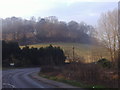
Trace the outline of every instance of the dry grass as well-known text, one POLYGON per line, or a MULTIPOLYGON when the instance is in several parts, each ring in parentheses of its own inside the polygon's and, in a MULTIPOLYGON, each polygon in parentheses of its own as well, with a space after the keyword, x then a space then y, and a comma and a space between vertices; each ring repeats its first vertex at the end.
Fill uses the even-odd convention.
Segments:
POLYGON ((118 73, 116 71, 109 69, 107 69, 95 64, 87 64, 77 63, 75 64, 71 64, 67 66, 66 65, 64 70, 63 68, 63 73, 66 78, 74 80, 85 83, 85 84, 100 85, 110 88, 114 88, 118 87, 118 79, 119 81, 118 73))
POLYGON ((109 88, 117 88, 118 86, 118 78, 119 78, 117 73, 116 72, 116 71, 109 69, 104 68, 98 65, 92 63, 92 64, 75 63, 74 63, 73 64, 69 64, 62 67, 61 67, 56 68, 52 67, 44 67, 42 72, 41 70, 42 73, 50 77, 56 77, 54 78, 60 80, 60 79, 64 80, 64 79, 66 80, 79 82, 85 85, 96 86, 101 86, 109 88), (51 68, 52 68, 52 72, 51 69, 51 68), (50 70, 48 69, 50 68, 50 70))

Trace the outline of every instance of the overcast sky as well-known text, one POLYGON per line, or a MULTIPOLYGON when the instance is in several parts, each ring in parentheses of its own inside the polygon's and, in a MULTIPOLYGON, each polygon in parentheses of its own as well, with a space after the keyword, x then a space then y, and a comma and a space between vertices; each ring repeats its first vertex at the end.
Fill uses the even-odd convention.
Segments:
POLYGON ((102 12, 105 12, 109 10, 113 10, 113 9, 117 8, 118 0, 85 0, 0 0, 0 18, 12 17, 13 16, 20 17, 28 19, 30 19, 31 16, 35 16, 36 18, 40 17, 43 18, 49 16, 56 16, 60 21, 64 21, 68 22, 72 20, 79 22, 83 21, 87 23, 87 24, 96 25, 99 17, 102 12))

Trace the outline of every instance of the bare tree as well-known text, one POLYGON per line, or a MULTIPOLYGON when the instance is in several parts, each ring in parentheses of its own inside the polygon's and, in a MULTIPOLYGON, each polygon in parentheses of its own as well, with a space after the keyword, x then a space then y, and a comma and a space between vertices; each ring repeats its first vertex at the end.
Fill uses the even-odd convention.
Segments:
POLYGON ((102 14, 99 20, 98 25, 98 37, 102 43, 107 49, 109 51, 112 62, 115 62, 117 58, 118 48, 118 36, 119 38, 118 31, 118 13, 117 9, 112 10, 114 11, 109 11, 105 13, 102 14))
MULTIPOLYGON (((120 2, 119 0, 118 7, 118 43, 119 41, 118 45, 119 44, 118 57, 118 74, 120 77, 120 2)), ((118 88, 120 88, 120 79, 118 82, 118 88)))

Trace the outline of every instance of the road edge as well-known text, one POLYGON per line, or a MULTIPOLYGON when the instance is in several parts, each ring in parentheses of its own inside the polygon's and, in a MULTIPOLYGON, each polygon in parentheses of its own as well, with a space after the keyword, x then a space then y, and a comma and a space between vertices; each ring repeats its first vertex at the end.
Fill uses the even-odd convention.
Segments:
POLYGON ((54 86, 58 88, 79 88, 81 87, 76 87, 65 83, 59 82, 52 80, 47 79, 39 76, 38 73, 38 72, 34 73, 29 74, 30 77, 39 81, 43 81, 41 82, 54 86))

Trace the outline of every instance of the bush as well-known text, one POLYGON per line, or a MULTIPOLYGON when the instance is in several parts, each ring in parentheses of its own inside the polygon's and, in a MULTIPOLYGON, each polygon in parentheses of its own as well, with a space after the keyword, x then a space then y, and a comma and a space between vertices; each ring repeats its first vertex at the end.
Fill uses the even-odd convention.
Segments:
MULTIPOLYGON (((117 87, 117 80, 113 79, 112 80, 113 75, 110 75, 111 71, 111 69, 101 67, 101 65, 92 63, 87 64, 77 63, 79 64, 76 63, 72 64, 66 65, 64 69, 63 68, 63 72, 64 76, 68 79, 73 80, 84 83, 90 85, 102 85, 106 87, 117 87)), ((99 61, 99 63, 105 61, 103 60, 104 61, 99 61)))
POLYGON ((98 81, 99 76, 100 78, 101 69, 98 65, 92 64, 87 64, 77 63, 79 64, 75 63, 73 64, 71 64, 67 65, 63 71, 63 72, 66 77, 66 78, 78 81, 82 81, 86 82, 86 81, 91 83, 91 84, 98 81))
POLYGON ((44 47, 38 49, 36 48, 29 48, 29 46, 26 46, 21 49, 19 46, 20 45, 16 42, 10 42, 2 41, 2 64, 4 67, 8 67, 11 65, 8 65, 12 62, 13 64, 14 62, 16 67, 21 66, 35 66, 48 65, 61 66, 65 64, 65 60, 66 58, 63 51, 60 47, 54 47, 51 45, 47 47, 42 48, 44 47))
POLYGON ((41 66, 41 71, 39 71, 43 73, 56 72, 61 72, 61 70, 62 69, 51 66, 43 66, 42 68, 41 66))
POLYGON ((104 58, 103 58, 99 60, 98 61, 97 63, 101 65, 105 68, 111 68, 112 65, 110 61, 104 58))
POLYGON ((53 72, 54 70, 55 69, 51 66, 43 66, 42 68, 41 66, 41 71, 39 72, 45 73, 49 72, 53 72))

